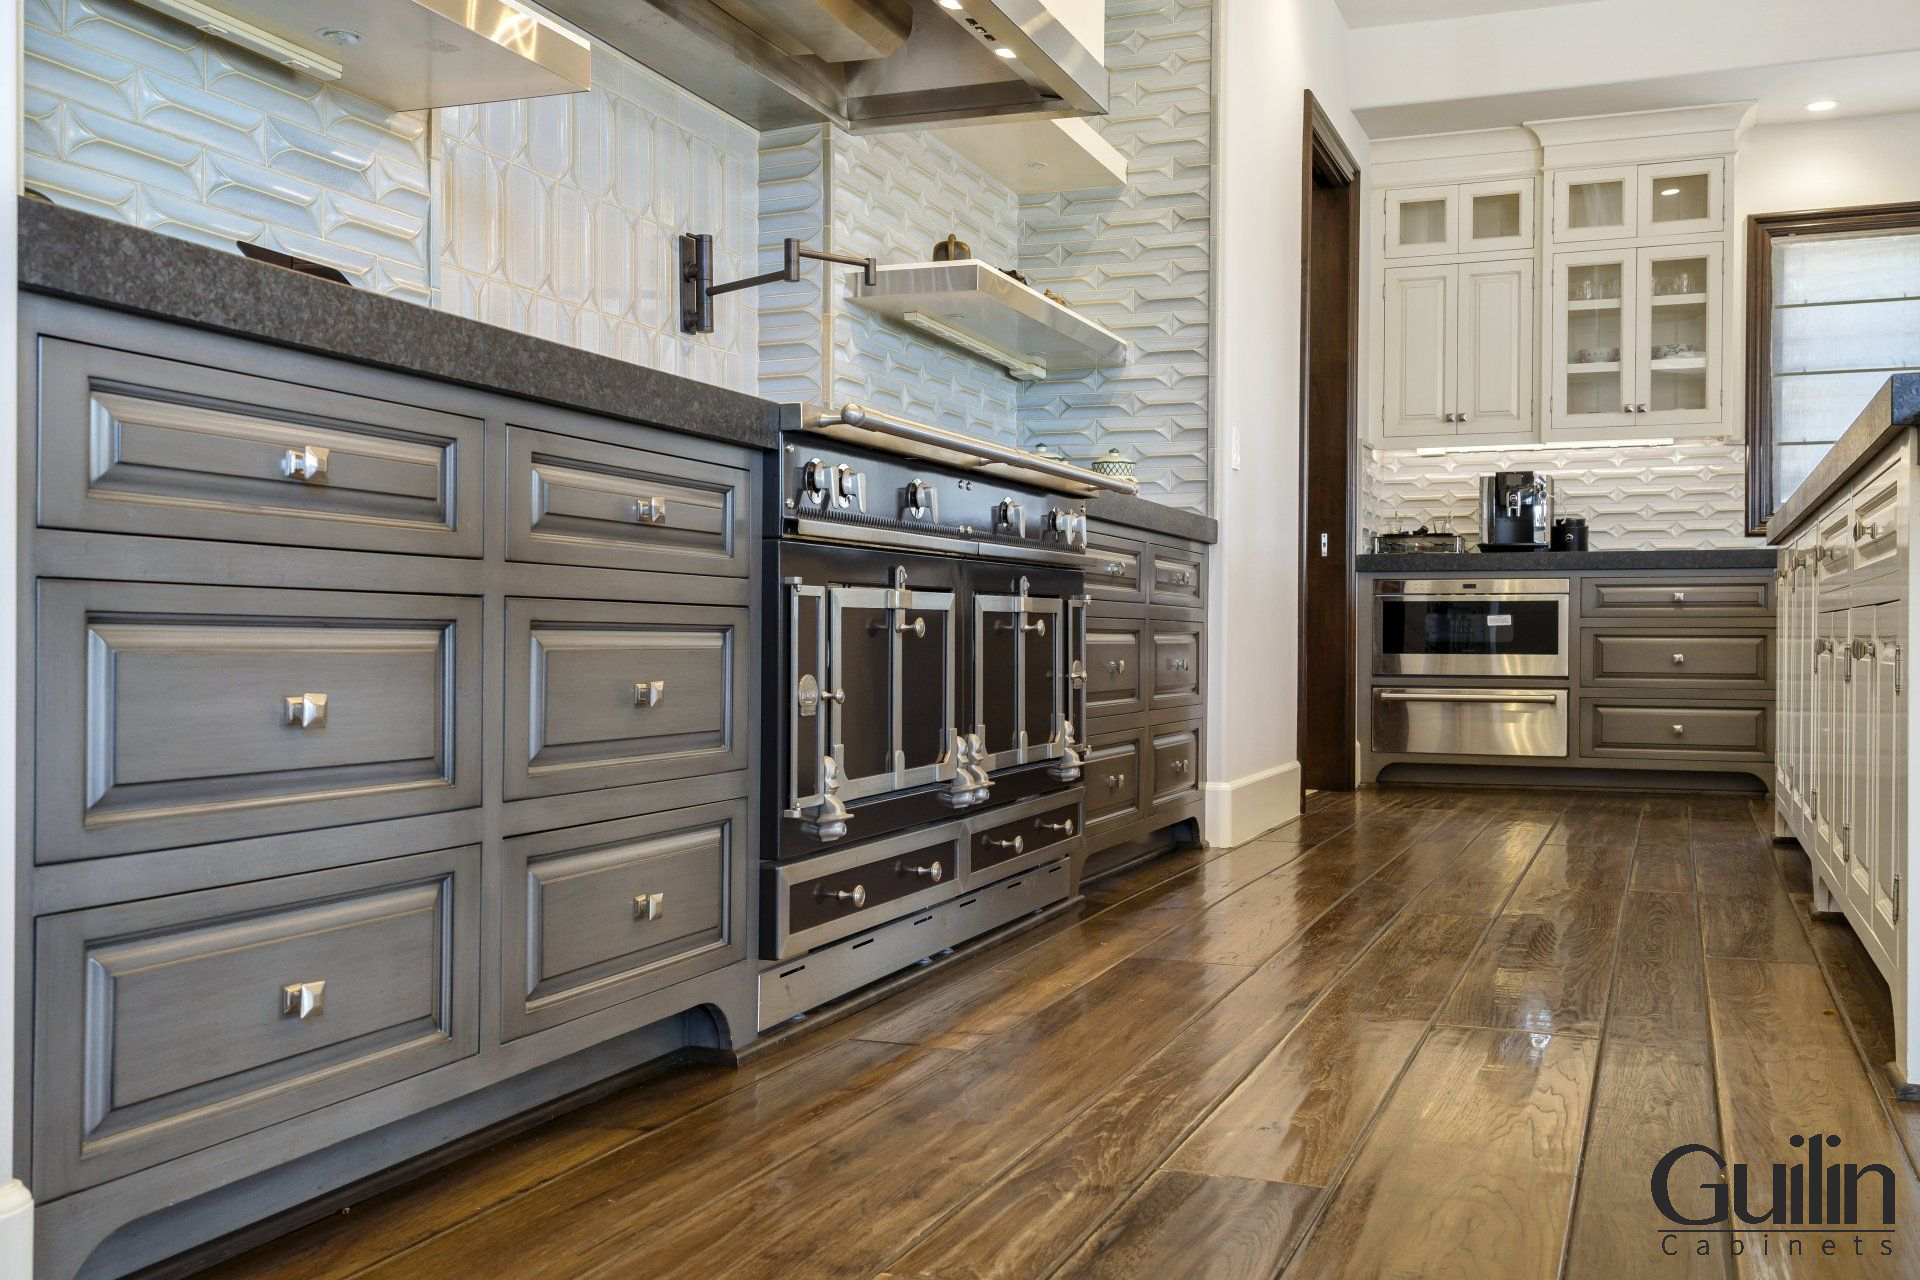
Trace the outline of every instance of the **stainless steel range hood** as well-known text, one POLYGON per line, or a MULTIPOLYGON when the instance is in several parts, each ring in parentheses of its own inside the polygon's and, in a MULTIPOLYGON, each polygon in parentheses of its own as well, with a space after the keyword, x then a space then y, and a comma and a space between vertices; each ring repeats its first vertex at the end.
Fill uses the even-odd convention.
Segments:
POLYGON ((757 129, 827 120, 857 133, 974 121, 1030 119, 1106 113, 1108 79, 1099 51, 1084 46, 1043 0, 964 0, 953 10, 934 0, 545 0, 547 8, 757 129))

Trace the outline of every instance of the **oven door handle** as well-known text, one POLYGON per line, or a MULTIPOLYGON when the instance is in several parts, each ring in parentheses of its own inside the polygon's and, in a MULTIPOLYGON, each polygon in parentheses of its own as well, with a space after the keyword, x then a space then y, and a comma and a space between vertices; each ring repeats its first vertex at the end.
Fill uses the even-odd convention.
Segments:
POLYGON ((1562 695, 1557 692, 1527 692, 1461 691, 1429 692, 1382 690, 1375 695, 1384 702, 1447 702, 1480 703, 1507 702, 1550 704, 1557 703, 1562 695))

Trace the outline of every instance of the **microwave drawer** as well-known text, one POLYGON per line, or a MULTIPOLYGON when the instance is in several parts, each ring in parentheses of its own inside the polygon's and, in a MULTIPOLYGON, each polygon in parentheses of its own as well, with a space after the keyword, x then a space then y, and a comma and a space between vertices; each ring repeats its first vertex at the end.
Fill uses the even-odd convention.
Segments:
POLYGON ((1371 734, 1374 751, 1382 754, 1448 756, 1566 757, 1568 750, 1568 691, 1559 689, 1410 687, 1376 687, 1372 693, 1371 734))

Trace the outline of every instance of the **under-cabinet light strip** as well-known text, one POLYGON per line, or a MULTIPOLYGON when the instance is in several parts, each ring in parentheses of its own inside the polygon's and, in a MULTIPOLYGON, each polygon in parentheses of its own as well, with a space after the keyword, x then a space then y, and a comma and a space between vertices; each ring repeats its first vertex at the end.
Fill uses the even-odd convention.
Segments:
POLYGON ((1016 379, 1031 381, 1045 379, 1047 371, 1044 365, 1014 355, 964 331, 943 323, 921 312, 909 311, 903 317, 913 326, 986 360, 1001 365, 1016 379))
MULTIPOLYGON (((1376 455, 1408 454, 1419 457, 1429 457, 1459 454, 1556 452, 1584 449, 1611 449, 1625 447, 1664 447, 1676 444, 1675 438, 1641 438, 1637 439, 1610 439, 1602 441, 1575 441, 1522 444, 1495 444, 1421 447, 1411 450, 1375 449, 1376 455)), ((1691 443, 1715 443, 1712 438, 1696 440, 1691 443)))
POLYGON ((329 82, 340 80, 345 69, 341 62, 302 47, 197 0, 141 0, 147 6, 167 14, 198 30, 316 79, 329 82))

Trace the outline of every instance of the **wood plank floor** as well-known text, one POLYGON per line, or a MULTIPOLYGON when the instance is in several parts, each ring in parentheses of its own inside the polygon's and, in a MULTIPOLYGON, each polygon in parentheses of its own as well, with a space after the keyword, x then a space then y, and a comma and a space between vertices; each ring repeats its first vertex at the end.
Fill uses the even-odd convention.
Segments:
POLYGON ((701 1280, 1038 1280, 1042 1277, 1751 1277, 1920 1275, 1920 1105, 1893 1100, 1877 1067, 1889 1057, 1893 1026, 1886 988, 1844 923, 1810 917, 1804 855, 1770 842, 1766 804, 1735 797, 1403 789, 1312 796, 1303 817, 1236 850, 1184 850, 1091 886, 1079 912, 966 958, 875 1005, 785 1041, 740 1069, 685 1064, 202 1273, 216 1280, 697 1277, 701 1280), (1881 1234, 1879 1175, 1863 1178, 1859 1230, 1689 1229, 1660 1217, 1649 1195, 1654 1164, 1672 1148, 1698 1142, 1752 1168, 1743 1200, 1702 1154, 1672 1179, 1675 1210, 1696 1219, 1730 1196, 1755 1216, 1773 1207, 1772 1165, 1805 1162, 1791 1136, 1841 1134, 1845 1161, 1884 1166, 1902 1226, 1881 1234))

